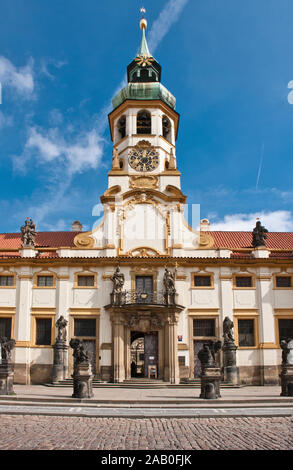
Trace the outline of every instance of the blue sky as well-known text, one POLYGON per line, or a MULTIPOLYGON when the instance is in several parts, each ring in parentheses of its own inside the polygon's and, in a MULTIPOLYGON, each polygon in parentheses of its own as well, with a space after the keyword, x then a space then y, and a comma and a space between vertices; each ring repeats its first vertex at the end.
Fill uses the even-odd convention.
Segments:
MULTIPOLYGON (((188 204, 201 204, 201 218, 208 217, 214 229, 229 230, 251 230, 258 215, 270 231, 293 231, 292 203, 293 199, 292 176, 293 170, 293 35, 292 28, 293 0, 144 0, 148 22, 147 36, 150 50, 162 66, 162 83, 176 96, 180 122, 177 146, 178 167, 182 174, 182 190, 188 197, 188 204)), ((139 19, 142 3, 132 0, 101 2, 94 0, 2 0, 0 20, 0 80, 2 87, 2 98, 0 106, 0 132, 1 232, 18 231, 27 216, 34 218, 38 230, 70 230, 72 221, 78 219, 90 230, 95 220, 92 211, 107 186, 107 174, 111 166, 112 150, 107 121, 111 99, 125 78, 126 68, 136 54, 140 41, 139 19)))

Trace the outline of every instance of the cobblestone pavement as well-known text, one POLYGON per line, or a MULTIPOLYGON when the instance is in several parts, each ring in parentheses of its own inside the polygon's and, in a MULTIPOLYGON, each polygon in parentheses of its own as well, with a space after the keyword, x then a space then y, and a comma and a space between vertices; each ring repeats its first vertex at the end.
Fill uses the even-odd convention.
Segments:
POLYGON ((140 419, 118 418, 87 418, 19 415, 1 415, 0 420, 0 450, 7 450, 137 450, 189 450, 193 449, 212 450, 293 450, 293 417, 247 418, 155 418, 140 419))

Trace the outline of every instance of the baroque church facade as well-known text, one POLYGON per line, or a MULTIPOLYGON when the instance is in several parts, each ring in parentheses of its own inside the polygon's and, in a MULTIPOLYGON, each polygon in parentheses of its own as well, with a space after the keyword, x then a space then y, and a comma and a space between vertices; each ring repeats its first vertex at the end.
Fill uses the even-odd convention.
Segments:
MULTIPOLYGON (((161 84, 161 66, 149 51, 145 35, 146 19, 141 19, 142 40, 137 55, 127 68, 128 83, 113 99, 113 109, 108 116, 113 148, 112 167, 108 175, 108 186, 101 198, 104 213, 102 222, 90 232, 83 232, 80 222, 74 222, 70 232, 37 232, 32 221, 27 220, 20 233, 0 233, 0 337, 12 338, 16 341, 13 353, 16 383, 25 384, 51 382, 54 357, 54 345, 57 332, 56 323, 61 316, 67 321, 67 343, 73 338, 81 339, 91 354, 93 373, 102 381, 119 383, 139 378, 164 381, 173 384, 195 380, 201 374, 198 353, 205 341, 223 339, 223 321, 227 317, 233 322, 239 384, 261 385, 278 383, 281 360, 280 340, 293 336, 293 233, 267 233, 259 221, 251 232, 212 232, 207 219, 201 221, 199 231, 190 227, 183 216, 187 197, 181 192, 180 162, 176 155, 176 142, 180 115, 175 110, 176 98, 161 84)), ((65 359, 67 377, 71 376, 73 368, 72 350, 68 347, 65 359)), ((216 357, 221 366, 223 358, 221 350, 216 357)))

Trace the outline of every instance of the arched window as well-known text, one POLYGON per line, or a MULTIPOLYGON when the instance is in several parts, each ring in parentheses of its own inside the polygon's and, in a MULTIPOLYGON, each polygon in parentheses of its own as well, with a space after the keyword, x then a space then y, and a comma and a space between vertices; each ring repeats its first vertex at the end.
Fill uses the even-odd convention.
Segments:
POLYGON ((122 116, 119 120, 117 125, 119 134, 120 135, 120 139, 124 138, 126 135, 126 117, 124 116, 122 116))
POLYGON ((162 121, 163 137, 166 139, 170 142, 171 142, 171 123, 169 119, 169 118, 164 115, 162 118, 162 121))
POLYGON ((148 111, 144 110, 141 111, 137 113, 137 134, 151 134, 151 115, 148 111))

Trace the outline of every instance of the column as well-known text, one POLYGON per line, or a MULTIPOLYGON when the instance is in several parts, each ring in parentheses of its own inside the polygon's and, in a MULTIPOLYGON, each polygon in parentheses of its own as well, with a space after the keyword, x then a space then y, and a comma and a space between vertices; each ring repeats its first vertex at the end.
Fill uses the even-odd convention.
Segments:
POLYGON ((31 331, 31 317, 32 295, 32 280, 33 276, 30 267, 24 267, 18 276, 16 303, 15 328, 15 338, 16 342, 15 353, 15 382, 26 385, 30 384, 30 353, 31 331))
MULTIPOLYGON (((62 268, 57 277, 56 296, 56 312, 55 323, 61 315, 68 321, 67 330, 67 343, 69 339, 68 337, 70 321, 69 314, 69 268, 62 268)), ((68 347, 66 344, 66 348, 62 348, 64 368, 63 375, 64 373, 64 379, 68 377, 68 347)), ((55 329, 55 334, 57 334, 57 329, 55 329)))
POLYGON ((124 349, 124 317, 118 314, 113 314, 111 319, 112 323, 113 353, 113 379, 114 383, 123 382, 125 379, 124 349))
POLYGON ((164 379, 172 383, 177 384, 180 382, 179 373, 178 355, 177 348, 177 335, 178 321, 179 317, 178 313, 173 312, 168 315, 168 319, 165 325, 165 358, 164 379))
POLYGON ((260 268, 259 274, 257 277, 256 288, 257 286, 257 297, 259 313, 259 345, 260 349, 259 353, 260 361, 260 379, 261 385, 272 383, 278 383, 278 365, 276 362, 276 358, 275 349, 276 351, 275 338, 274 306, 274 301, 271 288, 272 278, 269 268, 260 268))

